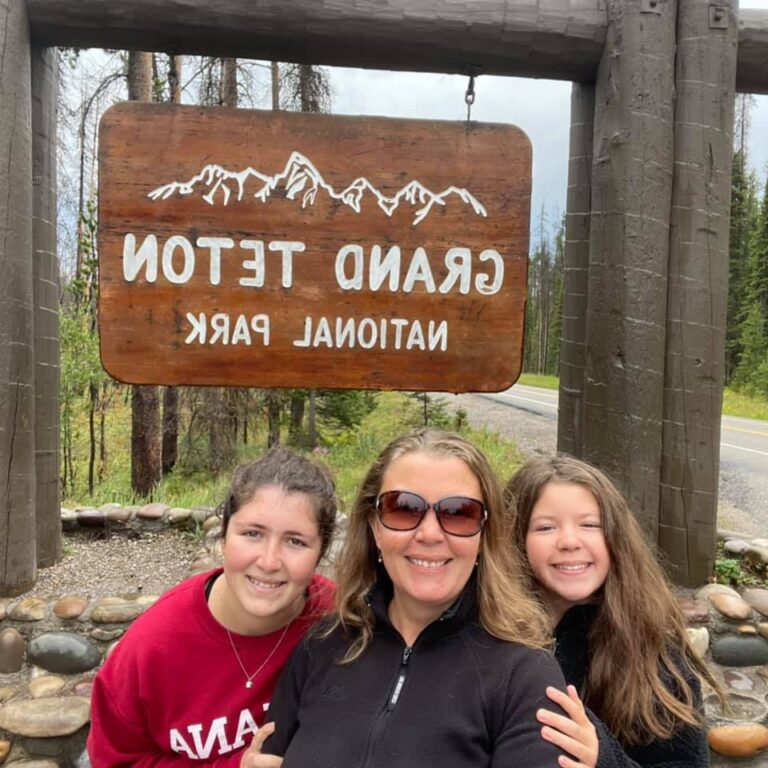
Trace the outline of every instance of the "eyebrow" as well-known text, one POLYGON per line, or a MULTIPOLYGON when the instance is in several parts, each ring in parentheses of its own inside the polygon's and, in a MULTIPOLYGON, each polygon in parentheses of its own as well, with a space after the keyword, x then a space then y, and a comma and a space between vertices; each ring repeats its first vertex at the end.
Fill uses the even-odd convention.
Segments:
MULTIPOLYGON (((258 529, 259 530, 270 531, 275 530, 262 524, 256 523, 249 523, 239 523, 240 528, 258 529)), ((312 536, 320 534, 307 534, 309 533, 293 530, 281 531, 283 535, 299 536, 305 538, 312 538, 312 536)), ((233 524, 237 525, 237 522, 233 519, 233 524)))

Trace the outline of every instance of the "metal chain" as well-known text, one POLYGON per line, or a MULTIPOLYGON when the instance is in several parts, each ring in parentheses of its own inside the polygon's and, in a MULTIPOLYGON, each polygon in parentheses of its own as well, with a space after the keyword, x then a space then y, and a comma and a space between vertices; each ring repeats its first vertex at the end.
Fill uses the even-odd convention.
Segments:
POLYGON ((467 107, 467 123, 469 126, 471 115, 471 108, 475 100, 475 75, 470 75, 469 81, 465 95, 465 100, 467 107))

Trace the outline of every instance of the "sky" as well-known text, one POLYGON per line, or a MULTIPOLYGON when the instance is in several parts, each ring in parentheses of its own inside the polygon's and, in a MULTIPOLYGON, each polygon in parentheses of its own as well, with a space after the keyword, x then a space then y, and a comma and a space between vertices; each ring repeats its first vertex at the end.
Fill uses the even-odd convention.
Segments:
MULTIPOLYGON (((570 118, 571 83, 546 80, 481 76, 475 82, 476 99, 472 109, 472 119, 483 122, 511 123, 523 129, 532 141, 533 149, 532 215, 531 244, 535 245, 540 213, 543 208, 550 229, 556 225, 565 209, 570 118)), ((466 120, 465 94, 468 78, 461 76, 330 68, 333 91, 332 111, 339 114, 370 115, 425 119, 466 120)), ((768 96, 754 96, 749 145, 750 164, 763 184, 768 172, 768 96)), ((741 0, 740 7, 768 9, 768 0, 741 0)))

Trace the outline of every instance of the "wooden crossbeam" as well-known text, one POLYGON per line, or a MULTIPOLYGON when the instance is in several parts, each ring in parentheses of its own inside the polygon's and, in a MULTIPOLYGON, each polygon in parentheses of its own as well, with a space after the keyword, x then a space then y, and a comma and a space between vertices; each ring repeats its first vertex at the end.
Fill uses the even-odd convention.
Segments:
MULTIPOLYGON (((541 0, 537 2, 506 0, 423 0, 417 4, 409 0, 272 0, 257 3, 247 0, 132 0, 27 0, 33 42, 53 46, 100 47, 263 59, 379 69, 457 73, 480 72, 486 74, 535 77, 593 83, 608 26, 604 0, 541 0)), ((744 10, 739 13, 738 90, 768 94, 768 11, 744 10)))

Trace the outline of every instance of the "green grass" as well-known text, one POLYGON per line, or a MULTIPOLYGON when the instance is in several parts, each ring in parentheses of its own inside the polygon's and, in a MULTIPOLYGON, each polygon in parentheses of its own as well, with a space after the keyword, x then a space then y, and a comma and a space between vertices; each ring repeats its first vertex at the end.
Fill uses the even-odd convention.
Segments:
POLYGON ((533 386, 550 389, 557 389, 559 385, 559 377, 552 375, 543 375, 528 373, 522 373, 517 382, 518 383, 524 385, 533 386))
MULTIPOLYGON (((385 445, 397 436, 423 424, 423 410, 419 403, 404 393, 384 392, 376 395, 377 407, 365 417, 357 428, 337 434, 324 436, 325 445, 315 450, 315 455, 329 466, 334 476, 343 509, 349 511, 363 476, 385 445)), ((147 501, 133 496, 130 487, 130 404, 122 399, 116 399, 107 412, 106 431, 108 449, 103 481, 97 484, 92 495, 87 494, 87 424, 84 412, 76 421, 77 440, 74 444, 76 475, 75 488, 68 490, 63 506, 88 505, 99 506, 104 503, 139 504, 147 501)), ((164 478, 151 497, 173 507, 217 506, 224 497, 231 473, 231 468, 214 477, 207 471, 185 471, 183 460, 176 471, 164 478)), ((485 453, 501 480, 505 481, 522 461, 521 454, 513 443, 492 432, 462 427, 458 429, 485 453)), ((251 444, 239 447, 238 462, 261 456, 265 446, 264 433, 253 435, 251 444)), ((436 425, 450 429, 457 429, 456 418, 433 403, 436 425)))
POLYGON ((726 386, 723 393, 723 414, 731 416, 735 416, 756 419, 768 420, 768 400, 741 392, 726 386))
MULTIPOLYGON (((723 393, 723 400, 722 411, 723 415, 742 417, 755 419, 768 420, 768 399, 759 397, 738 391, 730 387, 725 387, 723 393)), ((557 389, 559 385, 559 377, 550 375, 540 375, 528 373, 523 373, 517 383, 530 386, 535 386, 550 389, 557 389)))

